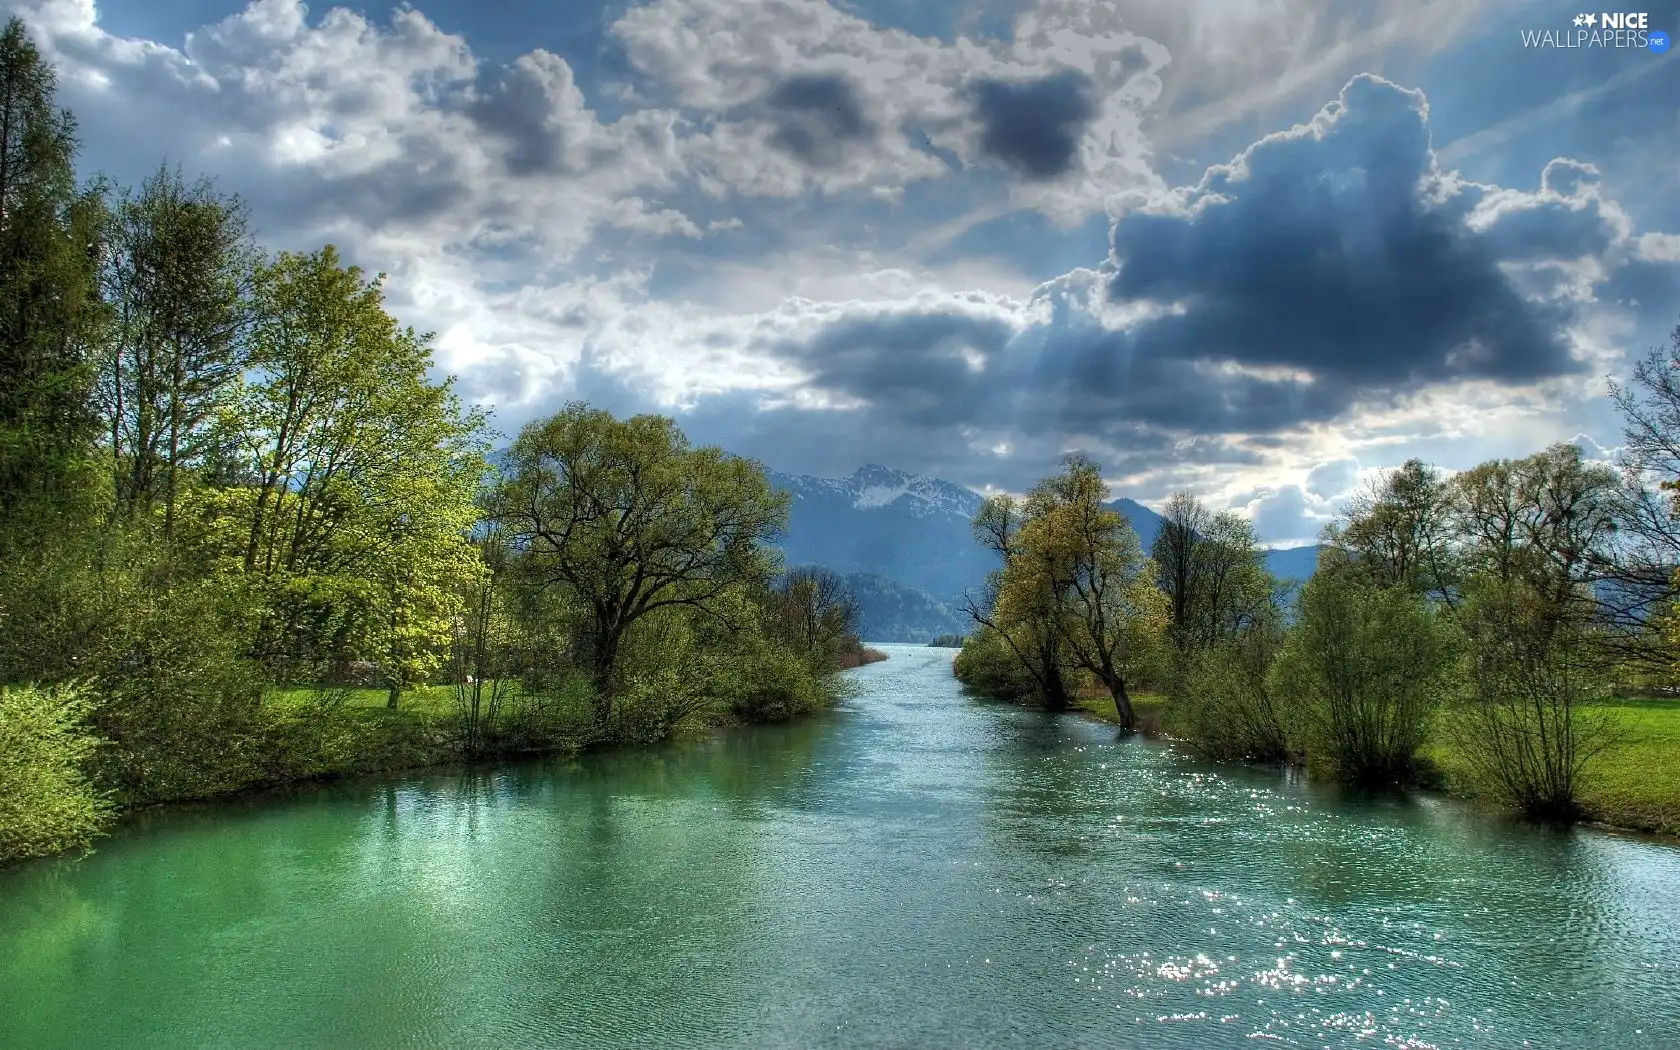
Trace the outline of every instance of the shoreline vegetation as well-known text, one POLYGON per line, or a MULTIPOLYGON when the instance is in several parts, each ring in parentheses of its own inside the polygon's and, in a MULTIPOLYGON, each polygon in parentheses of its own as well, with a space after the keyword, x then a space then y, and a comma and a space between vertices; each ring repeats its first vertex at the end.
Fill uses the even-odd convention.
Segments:
POLYGON ((1573 443, 1451 474, 1417 460, 1374 476, 1323 535, 1316 572, 1302 584, 1271 578, 1250 522, 1230 512, 1214 513, 1183 491, 1167 501, 1160 533, 1146 554, 1125 518, 1105 506, 1110 494, 1096 463, 1077 453, 1025 496, 987 499, 973 524, 976 539, 999 558, 983 592, 966 603, 976 627, 953 661, 953 673, 970 692, 1104 717, 1124 729, 1168 735, 1205 760, 1304 767, 1310 776, 1375 788, 1414 786, 1448 791, 1551 824, 1587 822, 1670 837, 1680 833, 1680 332, 1669 349, 1655 349, 1611 395, 1625 420, 1624 445, 1615 463, 1592 461, 1573 443))
POLYGON ((850 688, 841 671, 884 657, 858 641, 858 603, 833 571, 786 565, 772 545, 785 529, 789 502, 759 463, 691 443, 671 419, 646 414, 623 420, 579 402, 523 426, 500 456, 489 455, 499 435, 434 367, 431 335, 404 326, 386 311, 383 277, 344 262, 330 244, 310 252, 271 252, 253 241, 244 202, 165 167, 134 188, 77 176, 77 122, 55 102, 56 76, 15 17, 0 32, 0 103, 12 130, 0 145, 0 863, 88 848, 122 812, 294 782, 520 754, 647 745, 702 726, 786 720, 831 705, 850 688))

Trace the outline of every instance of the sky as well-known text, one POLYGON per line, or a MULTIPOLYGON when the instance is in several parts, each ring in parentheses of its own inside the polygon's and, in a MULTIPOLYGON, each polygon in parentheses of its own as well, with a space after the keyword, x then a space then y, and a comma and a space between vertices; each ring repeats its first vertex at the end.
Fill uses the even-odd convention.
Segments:
MULTIPOLYGON (((690 436, 787 472, 839 476, 872 461, 991 491, 1022 491, 1075 449, 1097 459, 1117 494, 1155 505, 1177 489, 1250 514, 1263 541, 1308 543, 1373 473, 1417 456, 1451 471, 1572 439, 1608 457, 1621 439, 1606 383, 1668 337, 1680 315, 1680 55, 1636 46, 1524 47, 1524 33, 1574 34, 1577 8, 1519 0, 968 0, 658 0, 597 4, 462 0, 304 5, 290 0, 12 0, 60 76, 60 96, 81 122, 83 170, 132 184, 167 163, 244 198, 266 247, 309 251, 328 243, 387 281, 388 308, 403 322, 434 333, 438 365, 508 433, 572 400, 676 417, 690 436)), ((1680 0, 1639 11, 1650 30, 1680 31, 1680 0)))

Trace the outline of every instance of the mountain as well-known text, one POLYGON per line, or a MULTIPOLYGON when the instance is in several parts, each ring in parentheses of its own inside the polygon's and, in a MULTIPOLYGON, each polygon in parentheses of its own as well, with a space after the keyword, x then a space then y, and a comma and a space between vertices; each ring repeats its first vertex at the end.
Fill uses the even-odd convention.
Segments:
POLYGON ((942 634, 966 634, 973 626, 967 615, 953 605, 933 599, 923 591, 872 573, 850 573, 843 578, 859 606, 859 635, 867 642, 926 642, 942 634))
POLYGON ((936 602, 955 605, 966 589, 977 587, 995 565, 995 558, 973 541, 971 524, 983 501, 979 493, 951 483, 872 464, 840 479, 770 473, 771 485, 792 495, 788 530, 781 543, 788 564, 819 563, 843 574, 873 574, 924 592, 936 602))
POLYGON ((1280 581, 1303 581, 1311 576, 1316 569, 1320 547, 1316 544, 1284 548, 1274 548, 1267 551, 1265 561, 1267 569, 1280 581))

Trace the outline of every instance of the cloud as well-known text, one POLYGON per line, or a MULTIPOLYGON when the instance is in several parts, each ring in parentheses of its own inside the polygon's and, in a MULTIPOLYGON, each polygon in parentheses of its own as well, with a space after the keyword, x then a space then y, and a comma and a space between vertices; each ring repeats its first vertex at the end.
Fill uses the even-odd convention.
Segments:
POLYGON ((1003 162, 1031 179, 1049 179, 1064 174, 1077 158, 1078 143, 1097 108, 1091 96, 1093 87, 1089 78, 1074 69, 1024 82, 984 79, 974 86, 975 113, 983 128, 979 143, 983 156, 1003 162))
POLYGON ((1123 28, 1117 15, 1096 16, 1079 6, 1039 4, 1020 15, 1010 42, 957 36, 949 42, 881 28, 822 0, 657 0, 628 10, 609 30, 641 79, 637 89, 689 112, 705 129, 686 139, 686 155, 701 186, 709 192, 790 197, 813 189, 828 193, 856 191, 893 199, 913 184, 946 177, 967 167, 994 169, 1020 177, 1009 189, 1014 206, 1041 210, 1068 225, 1102 209, 1106 196, 1130 190, 1159 191, 1141 121, 1162 88, 1158 74, 1169 59, 1164 47, 1123 28))

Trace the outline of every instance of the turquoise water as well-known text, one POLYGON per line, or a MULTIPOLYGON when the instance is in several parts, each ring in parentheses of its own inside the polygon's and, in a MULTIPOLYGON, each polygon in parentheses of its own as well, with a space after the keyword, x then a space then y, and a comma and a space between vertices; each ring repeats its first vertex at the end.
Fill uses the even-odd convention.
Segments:
POLYGON ((795 725, 741 730, 664 750, 304 789, 282 797, 163 814, 126 828, 84 863, 44 862, 0 874, 0 1047, 1070 1047, 1437 1046, 1680 1047, 1680 848, 1595 832, 1533 830, 1433 796, 1373 797, 1343 793, 1278 772, 1202 765, 1157 742, 1118 739, 1111 726, 962 698, 949 676, 950 651, 905 646, 855 673, 863 690, 839 710, 795 725))

